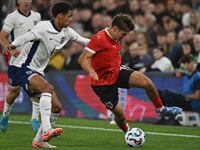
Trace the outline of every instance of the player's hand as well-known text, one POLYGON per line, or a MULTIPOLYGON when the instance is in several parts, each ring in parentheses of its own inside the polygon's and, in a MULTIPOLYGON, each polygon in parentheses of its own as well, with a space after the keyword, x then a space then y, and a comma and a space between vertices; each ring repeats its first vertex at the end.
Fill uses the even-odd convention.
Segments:
POLYGON ((17 57, 20 53, 20 52, 16 47, 15 45, 10 45, 6 46, 5 50, 2 52, 7 55, 8 53, 9 52, 12 56, 17 57))
POLYGON ((99 80, 99 78, 95 71, 91 71, 89 74, 89 76, 95 80, 99 80))

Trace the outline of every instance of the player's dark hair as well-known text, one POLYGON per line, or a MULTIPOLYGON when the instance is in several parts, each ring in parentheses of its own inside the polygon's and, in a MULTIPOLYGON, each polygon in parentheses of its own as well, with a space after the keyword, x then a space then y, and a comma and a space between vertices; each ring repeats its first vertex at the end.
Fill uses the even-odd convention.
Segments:
POLYGON ((53 6, 51 11, 53 16, 54 17, 55 17, 60 13, 68 13, 69 10, 73 10, 73 9, 72 5, 67 2, 59 2, 55 4, 53 5, 55 6, 53 6))
POLYGON ((193 61, 193 55, 186 55, 181 58, 181 63, 186 64, 184 63, 189 63, 193 61))
POLYGON ((119 13, 121 14, 119 14, 115 16, 114 17, 112 23, 112 27, 115 26, 124 31, 129 32, 135 29, 135 26, 133 21, 131 17, 132 16, 128 16, 130 15, 119 13))

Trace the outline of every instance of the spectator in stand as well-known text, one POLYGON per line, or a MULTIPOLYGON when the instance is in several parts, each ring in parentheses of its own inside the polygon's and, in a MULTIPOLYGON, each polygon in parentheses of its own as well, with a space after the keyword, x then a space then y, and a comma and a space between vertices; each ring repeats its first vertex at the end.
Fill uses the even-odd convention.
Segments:
POLYGON ((197 69, 200 70, 200 35, 199 34, 195 34, 197 35, 194 35, 193 41, 195 49, 197 53, 197 69))
POLYGON ((148 68, 152 63, 153 62, 153 58, 151 56, 148 52, 148 50, 141 46, 136 42, 134 43, 132 43, 129 48, 129 54, 122 58, 122 64, 126 65, 127 66, 134 70, 138 70, 138 71, 143 68, 146 67, 148 68))
POLYGON ((162 17, 164 29, 168 32, 171 31, 175 31, 177 33, 182 29, 181 25, 180 25, 178 20, 174 17, 170 16, 167 15, 167 16, 162 17))
POLYGON ((136 42, 137 42, 139 46, 143 47, 144 49, 148 49, 148 40, 146 34, 143 32, 141 32, 137 34, 136 38, 136 42))
POLYGON ((103 16, 101 13, 95 13, 92 17, 91 23, 92 25, 92 30, 93 28, 92 33, 94 34, 103 29, 103 18, 102 20, 103 16))
POLYGON ((146 22, 145 17, 145 13, 143 11, 139 10, 140 11, 137 11, 134 15, 136 26, 136 31, 139 32, 146 32, 147 30, 147 26, 145 20, 146 22))
POLYGON ((161 48, 154 48, 153 51, 153 56, 155 60, 154 63, 153 63, 148 71, 153 71, 168 72, 174 72, 174 68, 170 60, 165 56, 164 55, 164 49, 160 47, 161 48))
MULTIPOLYGON (((197 63, 197 59, 196 52, 194 48, 194 47, 190 41, 186 41, 182 43, 182 54, 181 58, 182 58, 188 55, 192 55, 194 56, 193 59, 195 60, 192 60, 196 63, 197 63)), ((184 68, 184 64, 180 63, 180 61, 177 62, 181 65, 180 66, 177 70, 176 72, 176 76, 178 77, 182 76, 182 75, 187 73, 187 71, 185 67, 184 68)))
MULTIPOLYGON (((175 4, 173 6, 173 12, 172 10, 173 14, 171 12, 172 16, 176 17, 179 22, 181 22, 182 16, 182 5, 180 1, 175 1, 175 4)), ((168 12, 170 13, 169 10, 168 12)))
POLYGON ((180 32, 179 30, 178 37, 177 41, 181 44, 185 41, 186 41, 186 38, 185 38, 183 30, 181 30, 180 32))
POLYGON ((145 20, 147 27, 146 35, 148 40, 149 40, 149 47, 155 47, 156 45, 156 18, 153 14, 149 13, 146 13, 145 16, 145 20))
POLYGON ((192 41, 194 34, 194 32, 190 26, 185 26, 183 29, 184 34, 185 38, 185 41, 187 41, 191 40, 192 41))
POLYGON ((178 67, 179 65, 178 66, 178 61, 176 60, 180 60, 182 53, 180 52, 182 52, 181 48, 181 44, 177 42, 176 35, 176 33, 172 31, 171 31, 167 33, 167 47, 168 51, 167 51, 166 55, 171 61, 174 67, 178 67))
POLYGON ((102 22, 103 29, 104 28, 111 26, 112 22, 112 17, 108 15, 103 15, 102 22))
POLYGON ((101 0, 93 0, 92 4, 92 8, 94 13, 98 13, 103 11, 103 10, 102 6, 103 8, 101 0))
POLYGON ((162 19, 163 15, 167 14, 166 13, 166 10, 164 4, 162 0, 157 0, 153 3, 155 3, 155 13, 154 14, 157 19, 157 23, 160 25, 162 25, 162 19))
POLYGON ((129 10, 131 15, 135 14, 136 12, 140 10, 140 5, 138 1, 139 0, 129 0, 128 2, 129 6, 128 4, 129 8, 129 10))
POLYGON ((116 4, 115 0, 102 0, 102 5, 104 8, 105 13, 113 17, 115 15, 119 13, 117 9, 118 7, 117 2, 116 4))
POLYGON ((149 0, 140 0, 139 3, 140 1, 140 6, 142 11, 145 13, 145 12, 149 12, 150 11, 146 8, 149 8, 150 4, 151 4, 149 0))
POLYGON ((183 0, 182 5, 182 14, 183 12, 182 20, 182 24, 185 28, 185 26, 190 26, 190 22, 191 24, 190 20, 192 8, 192 1, 188 0, 183 0))
POLYGON ((193 56, 191 55, 187 55, 182 58, 181 63, 183 63, 184 66, 187 71, 187 74, 184 76, 183 81, 183 89, 182 93, 178 93, 174 91, 168 90, 162 90, 164 91, 158 90, 158 91, 165 106, 178 106, 182 108, 187 111, 187 110, 199 112, 200 113, 200 72, 197 71, 195 62, 193 60, 193 56))
POLYGON ((192 26, 192 27, 195 32, 196 33, 200 33, 200 13, 197 11, 193 11, 195 10, 191 11, 190 20, 190 26, 192 26))
POLYGON ((51 4, 50 2, 49 4, 49 0, 37 0, 36 3, 37 1, 36 5, 37 3, 36 7, 37 5, 37 10, 41 15, 41 20, 49 20, 51 18, 50 15, 49 11, 51 4))
POLYGON ((164 53, 166 54, 168 50, 167 45, 167 43, 166 34, 164 30, 161 30, 157 32, 156 39, 156 43, 158 47, 162 47, 164 49, 164 53))
POLYGON ((78 14, 77 12, 78 18, 80 20, 78 20, 83 26, 83 30, 86 32, 90 32, 92 31, 92 27, 91 23, 92 13, 91 8, 89 8, 86 6, 79 6, 77 10, 78 10, 78 14))

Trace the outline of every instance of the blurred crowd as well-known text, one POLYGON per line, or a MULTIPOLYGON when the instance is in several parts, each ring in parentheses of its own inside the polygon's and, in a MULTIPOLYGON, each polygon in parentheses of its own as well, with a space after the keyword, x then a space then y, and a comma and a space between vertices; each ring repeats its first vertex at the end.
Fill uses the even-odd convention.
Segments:
MULTIPOLYGON (((129 33, 121 42, 122 47, 121 52, 123 64, 133 69, 144 73, 149 71, 172 72, 178 76, 186 71, 181 63, 181 58, 185 55, 192 55, 200 70, 200 0, 68 0, 74 6, 73 19, 70 26, 82 35, 89 38, 94 34, 103 29, 110 26, 112 21, 113 16, 119 13, 126 13, 131 15, 135 21, 136 27, 135 31, 129 33)), ((55 69, 58 70, 80 70, 81 68, 77 62, 78 57, 84 48, 78 44, 71 42, 65 46, 63 50, 57 53, 52 57, 47 70, 55 69)), ((50 10, 52 5, 57 0, 33 0, 32 10, 37 11, 41 14, 43 21, 51 18, 50 10)), ((13 0, 0 0, 0 28, 7 14, 16 9, 16 3, 13 3, 13 0)), ((7 59, 2 54, 2 49, 1 47, 0 58, 0 70, 7 70, 7 59)))

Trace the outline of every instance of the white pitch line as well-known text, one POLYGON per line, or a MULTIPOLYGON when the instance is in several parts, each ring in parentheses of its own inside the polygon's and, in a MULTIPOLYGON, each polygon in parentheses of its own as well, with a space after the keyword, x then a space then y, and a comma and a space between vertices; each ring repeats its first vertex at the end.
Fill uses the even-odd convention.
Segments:
MULTIPOLYGON (((115 129, 105 128, 91 127, 85 126, 81 126, 67 125, 57 124, 54 126, 65 128, 81 129, 91 130, 102 131, 120 132, 121 132, 121 130, 115 129)), ((179 134, 164 133, 154 132, 145 132, 146 134, 155 135, 169 136, 180 137, 195 138, 200 138, 200 136, 199 135, 195 135, 179 134)), ((19 121, 9 121, 9 123, 16 124, 30 125, 30 123, 29 122, 19 121)))

